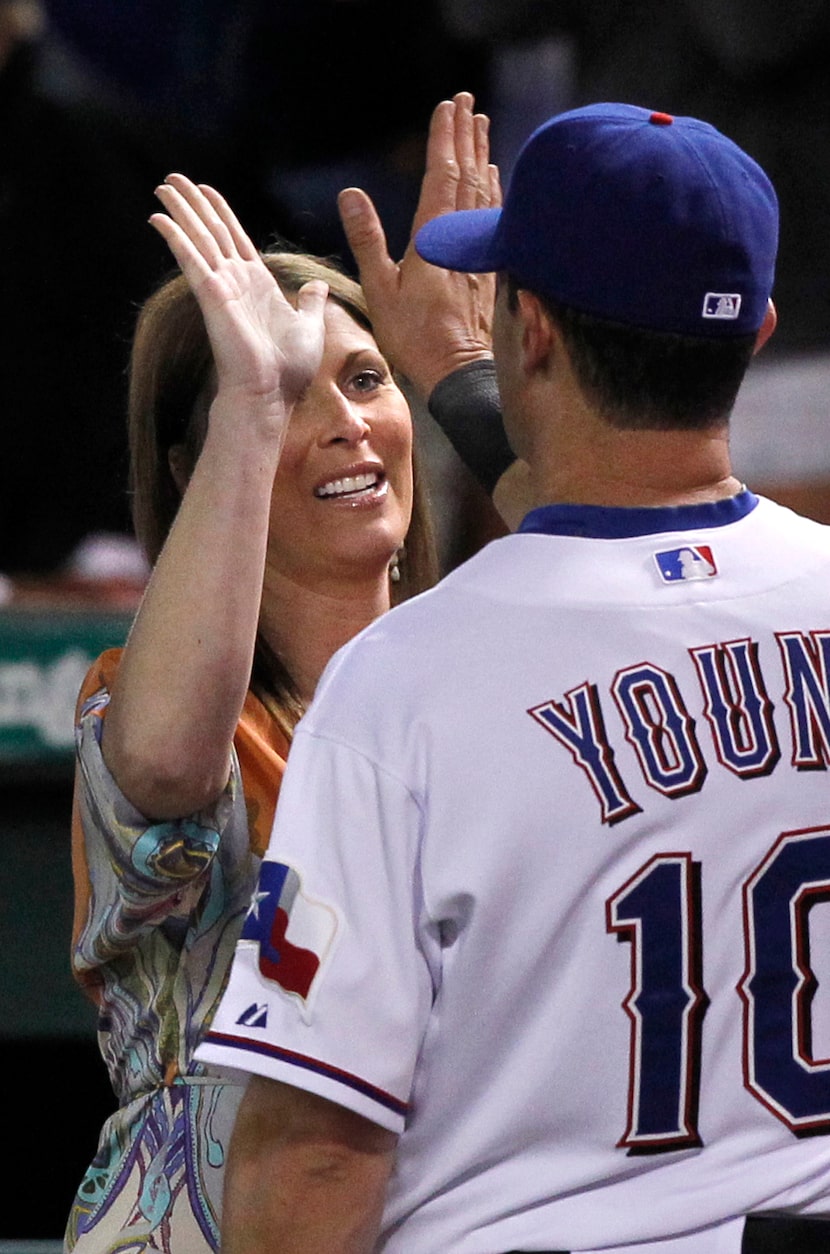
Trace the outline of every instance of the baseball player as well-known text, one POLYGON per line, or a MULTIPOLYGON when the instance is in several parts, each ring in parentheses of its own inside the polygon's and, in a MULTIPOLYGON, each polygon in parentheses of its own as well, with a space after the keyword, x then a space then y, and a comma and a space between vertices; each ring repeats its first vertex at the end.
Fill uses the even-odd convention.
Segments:
POLYGON ((726 1254, 830 1250, 830 1041, 822 988, 830 882, 830 531, 754 495, 731 474, 727 418, 750 357, 770 334, 778 207, 770 181, 740 149, 706 123, 609 103, 558 115, 529 138, 502 208, 448 213, 421 228, 417 248, 428 261, 460 271, 499 272, 493 344, 508 436, 529 469, 535 505, 515 535, 495 541, 436 588, 381 619, 333 658, 294 742, 269 850, 222 1005, 200 1057, 254 1073, 236 1127, 225 1200, 224 1253, 387 1250, 388 1254, 503 1254, 507 1251, 643 1250, 643 1254, 726 1254))

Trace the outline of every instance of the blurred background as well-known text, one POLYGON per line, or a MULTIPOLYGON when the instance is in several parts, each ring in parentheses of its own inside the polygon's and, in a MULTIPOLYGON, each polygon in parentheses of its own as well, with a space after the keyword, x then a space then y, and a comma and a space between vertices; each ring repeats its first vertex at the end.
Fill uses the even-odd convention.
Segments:
MULTIPOLYGON (((830 522, 830 75, 830 7, 820 0, 512 0, 234 0, 0 0, 0 415, 0 834, 0 1060, 8 1091, 23 1094, 24 1117, 12 1141, 11 1186, 0 1242, 60 1236, 74 1189, 92 1156, 100 1125, 113 1104, 94 1038, 94 1017, 68 976, 71 894, 69 839, 73 699, 88 664, 102 648, 122 641, 147 573, 131 538, 126 488, 125 367, 137 307, 171 267, 165 247, 146 222, 155 207, 153 187, 174 169, 220 188, 260 247, 282 240, 351 262, 336 216, 335 195, 344 185, 363 185, 378 205, 395 256, 404 250, 418 190, 429 114, 437 100, 467 88, 493 119, 493 151, 507 178, 519 144, 546 116, 574 104, 613 99, 707 119, 731 136, 764 166, 778 189, 782 213, 777 335, 751 370, 733 420, 735 467, 751 487, 830 522)), ((448 569, 502 529, 492 507, 423 412, 415 413, 438 512, 443 565, 448 569)))

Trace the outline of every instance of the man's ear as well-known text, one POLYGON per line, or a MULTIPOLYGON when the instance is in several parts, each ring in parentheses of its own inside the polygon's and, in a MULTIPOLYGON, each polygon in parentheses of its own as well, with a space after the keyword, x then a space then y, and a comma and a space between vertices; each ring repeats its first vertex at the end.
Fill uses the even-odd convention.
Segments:
POLYGON ((556 331, 541 301, 534 293, 520 288, 517 295, 519 316, 522 322, 522 363, 526 373, 531 374, 541 371, 546 371, 556 340, 556 331))
POLYGON ((766 343, 775 330, 777 323, 777 312, 773 301, 769 298, 767 309, 762 323, 757 334, 755 344, 753 350, 753 354, 757 354, 766 343))
POLYGON ((172 476, 180 495, 183 495, 188 485, 192 468, 185 444, 178 443, 171 446, 168 451, 168 465, 172 476))

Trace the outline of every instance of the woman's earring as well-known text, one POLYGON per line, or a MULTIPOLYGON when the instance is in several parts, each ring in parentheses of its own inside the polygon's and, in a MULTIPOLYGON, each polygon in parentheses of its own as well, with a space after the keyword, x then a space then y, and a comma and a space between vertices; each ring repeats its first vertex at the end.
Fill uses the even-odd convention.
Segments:
POLYGON ((404 546, 400 546, 391 559, 389 565, 389 576, 391 581, 396 583, 400 581, 401 577, 400 564, 400 560, 404 557, 405 553, 404 546))

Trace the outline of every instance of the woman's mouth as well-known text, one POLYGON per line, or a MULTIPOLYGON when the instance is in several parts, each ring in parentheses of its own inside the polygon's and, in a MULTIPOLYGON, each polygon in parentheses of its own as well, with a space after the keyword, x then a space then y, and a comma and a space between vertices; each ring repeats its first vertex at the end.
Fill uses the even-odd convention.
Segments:
POLYGON ((376 494, 381 490, 386 488, 387 481, 381 472, 367 472, 350 476, 346 476, 328 481, 314 490, 315 496, 322 499, 328 499, 353 500, 365 496, 376 494))

